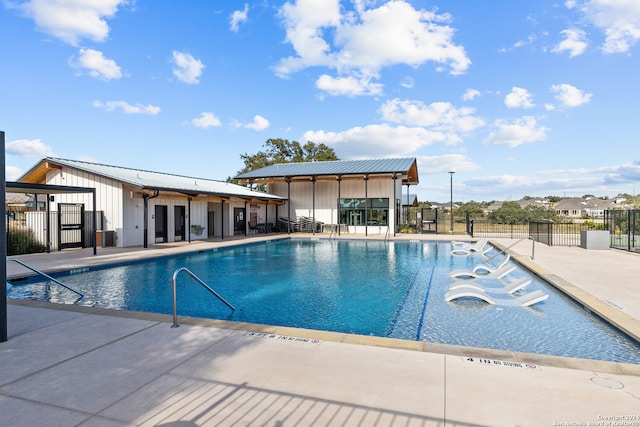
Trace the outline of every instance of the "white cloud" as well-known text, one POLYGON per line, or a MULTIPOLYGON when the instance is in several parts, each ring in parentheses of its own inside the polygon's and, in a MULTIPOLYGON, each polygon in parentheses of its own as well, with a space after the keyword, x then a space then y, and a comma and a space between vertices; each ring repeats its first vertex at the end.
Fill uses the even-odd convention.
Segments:
POLYGON ((386 124, 380 125, 370 125, 363 127, 355 127, 342 132, 308 131, 304 133, 303 140, 312 141, 317 144, 323 143, 334 148, 339 157, 348 159, 393 157, 407 155, 413 153, 420 148, 435 142, 446 140, 446 134, 439 132, 433 132, 420 127, 393 126, 386 124))
POLYGON ((410 77, 406 77, 400 82, 400 86, 401 86, 404 88, 410 89, 414 87, 415 81, 414 83, 414 78, 410 77))
POLYGON ((190 122, 191 125, 201 128, 205 128, 216 127, 220 126, 221 124, 220 120, 214 114, 210 112, 202 112, 200 117, 192 119, 190 122))
POLYGON ((190 54, 176 51, 173 51, 172 55, 175 66, 173 70, 173 73, 181 82, 189 84, 198 84, 205 65, 199 60, 195 58, 190 54))
POLYGON ((588 94, 573 86, 568 84, 559 84, 551 86, 551 91, 556 94, 556 99, 565 107, 576 107, 589 102, 593 94, 588 94))
POLYGON ((70 65, 76 68, 88 70, 89 75, 97 79, 105 80, 118 79, 122 77, 121 69, 114 60, 105 58, 101 51, 90 49, 80 49, 78 58, 72 58, 70 61, 70 65))
MULTIPOLYGON (((605 40, 602 49, 604 53, 623 53, 628 51, 640 38, 640 2, 633 0, 587 0, 580 8, 587 20, 604 32, 605 40)), ((569 4, 575 6, 575 2, 569 4)))
POLYGON ((238 121, 240 120, 234 120, 230 125, 235 128, 240 128, 251 129, 257 131, 261 131, 266 129, 270 126, 270 122, 265 118, 259 115, 255 115, 253 121, 249 123, 238 121))
POLYGON ((522 144, 544 140, 549 129, 539 125, 534 117, 529 116, 525 116, 510 122, 503 120, 497 120, 495 124, 496 130, 492 132, 487 139, 482 144, 486 146, 493 145, 506 145, 510 147, 515 147, 522 144))
POLYGON ((626 162, 621 165, 610 168, 607 172, 604 179, 607 184, 634 183, 634 184, 640 181, 640 161, 635 161, 633 162, 626 162))
POLYGON ((535 106, 531 99, 531 94, 525 89, 517 87, 513 87, 511 92, 506 96, 504 101, 506 106, 510 108, 530 108, 535 106))
POLYGON ((478 90, 472 89, 467 89, 463 96, 463 100, 468 101, 470 101, 481 95, 481 94, 478 90))
POLYGON ((144 105, 140 104, 132 105, 124 101, 109 101, 105 102, 99 101, 95 101, 91 104, 95 107, 109 112, 115 111, 117 109, 121 109, 123 113, 128 114, 139 114, 156 115, 161 111, 160 107, 155 106, 151 105, 144 105))
POLYGON ((372 95, 378 95, 382 93, 382 85, 377 83, 372 83, 370 79, 363 78, 359 79, 355 77, 344 77, 334 78, 326 74, 322 74, 316 82, 316 87, 321 90, 326 92, 331 95, 335 96, 344 95, 349 96, 372 95))
POLYGON ((533 43, 535 42, 537 38, 536 35, 530 34, 526 40, 521 40, 516 42, 514 45, 515 48, 519 48, 533 43))
POLYGON ((18 139, 10 142, 6 144, 5 150, 7 154, 10 154, 23 157, 56 157, 56 154, 52 150, 50 146, 46 145, 39 139, 30 140, 24 139, 18 139))
POLYGON ((265 118, 259 115, 256 115, 253 122, 245 125, 244 127, 257 131, 261 131, 266 129, 270 126, 270 122, 265 118))
POLYGON ((401 100, 396 98, 385 102, 380 109, 383 120, 395 123, 413 126, 429 127, 437 131, 445 132, 449 135, 448 142, 458 142, 461 138, 456 135, 460 132, 469 132, 483 126, 485 123, 481 118, 474 116, 475 109, 467 107, 460 108, 456 108, 451 104, 447 102, 436 102, 426 105, 420 101, 412 100, 401 100))
POLYGON ((5 171, 5 176, 7 181, 15 181, 20 178, 23 174, 22 170, 17 167, 13 166, 6 166, 5 171))
POLYGON ((414 9, 412 5, 404 1, 389 1, 376 8, 366 9, 373 2, 363 1, 355 2, 355 10, 341 13, 340 1, 336 0, 315 1, 309 0, 298 0, 294 3, 286 2, 280 11, 287 33, 286 39, 292 46, 297 55, 281 59, 275 71, 278 76, 285 77, 308 67, 320 66, 335 69, 339 77, 331 78, 323 76, 323 83, 335 93, 348 95, 365 94, 381 91, 381 86, 363 85, 368 89, 350 90, 334 90, 339 84, 362 83, 378 77, 382 68, 402 64, 417 67, 427 62, 450 66, 450 74, 463 74, 471 63, 463 47, 453 43, 454 30, 448 25, 452 19, 449 15, 414 9))
POLYGON ((569 52, 569 57, 575 57, 583 54, 588 46, 586 39, 586 32, 580 29, 573 28, 564 30, 561 32, 566 38, 551 50, 555 53, 569 52))
POLYGON ((248 14, 249 6, 245 3, 243 10, 237 10, 232 13, 230 17, 230 30, 234 32, 238 32, 239 28, 239 24, 246 22, 248 18, 248 14))
POLYGON ((479 165, 475 163, 463 154, 456 154, 452 153, 438 156, 418 156, 418 162, 420 171, 425 171, 421 174, 430 175, 447 173, 450 171, 462 172, 478 170, 481 169, 479 165))
POLYGON ((71 1, 57 0, 31 0, 17 6, 29 17, 33 19, 39 30, 62 40, 71 45, 78 45, 79 41, 85 38, 98 42, 104 41, 109 33, 109 27, 105 19, 113 17, 121 4, 127 4, 129 0, 75 0, 71 1))

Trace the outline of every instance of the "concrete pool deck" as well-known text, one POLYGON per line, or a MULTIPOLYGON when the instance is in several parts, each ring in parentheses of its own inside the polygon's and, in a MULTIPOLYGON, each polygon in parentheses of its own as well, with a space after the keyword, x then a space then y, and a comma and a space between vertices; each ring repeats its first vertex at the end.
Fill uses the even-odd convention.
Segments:
MULTIPOLYGON (((8 307, 8 341, 0 344, 0 425, 17 426, 228 426, 233 425, 302 426, 307 425, 338 426, 509 426, 640 425, 640 365, 604 362, 443 345, 180 317, 180 328, 171 328, 171 316, 12 300, 8 307)), ((532 261, 532 240, 489 239, 531 269, 635 335, 640 337, 639 255, 612 250, 603 251, 535 244, 535 255, 532 261)), ((252 236, 247 239, 160 245, 149 248, 99 248, 95 257, 90 249, 16 257, 39 269, 48 272, 197 250, 266 239, 252 236)), ((397 239, 451 240, 451 236, 398 235, 397 239)), ((8 277, 24 275, 23 267, 8 261, 8 277)), ((465 235, 453 239, 469 240, 465 235)))

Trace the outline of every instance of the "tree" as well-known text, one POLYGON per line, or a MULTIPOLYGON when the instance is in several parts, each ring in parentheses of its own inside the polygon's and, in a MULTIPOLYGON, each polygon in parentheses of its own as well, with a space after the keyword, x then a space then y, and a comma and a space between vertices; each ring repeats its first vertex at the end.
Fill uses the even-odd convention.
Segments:
POLYGON ((523 208, 516 202, 508 201, 503 203, 501 207, 493 211, 489 215, 489 219, 497 223, 504 224, 517 224, 525 222, 525 212, 523 208))
POLYGON ((471 201, 461 205, 457 210, 456 215, 459 217, 464 217, 468 214, 470 218, 479 218, 483 216, 484 212, 483 206, 484 207, 486 206, 482 203, 473 201, 471 201))
POLYGON ((238 171, 237 175, 268 166, 274 164, 301 162, 339 160, 333 149, 324 144, 316 144, 310 141, 303 145, 296 141, 290 141, 286 139, 276 138, 278 139, 268 139, 263 146, 266 149, 252 155, 245 153, 240 156, 244 163, 244 168, 238 171))
POLYGON ((553 209, 548 208, 545 206, 533 205, 529 205, 524 208, 525 216, 525 220, 529 222, 554 221, 558 219, 557 212, 553 209))
POLYGON ((528 222, 552 221, 557 219, 557 214, 555 210, 542 206, 531 204, 523 208, 516 202, 504 202, 502 206, 489 214, 489 219, 497 223, 506 224, 520 224, 528 222))

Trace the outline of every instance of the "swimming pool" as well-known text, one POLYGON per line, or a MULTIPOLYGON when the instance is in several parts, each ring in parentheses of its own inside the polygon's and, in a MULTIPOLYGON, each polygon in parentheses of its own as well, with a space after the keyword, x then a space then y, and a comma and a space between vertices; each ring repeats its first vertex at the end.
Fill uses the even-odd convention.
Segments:
MULTIPOLYGON (((495 306, 474 300, 443 301, 450 280, 448 273, 453 269, 468 268, 483 260, 477 256, 452 256, 450 242, 393 242, 349 240, 287 239, 256 244, 244 245, 109 267, 84 269, 54 276, 87 295, 78 304, 109 308, 170 314, 172 310, 172 274, 179 267, 187 267, 238 309, 232 311, 186 274, 178 278, 178 314, 199 317, 313 329, 450 344, 640 364, 640 348, 636 342, 585 311, 525 269, 520 268, 509 275, 509 280, 527 276, 534 281, 526 290, 542 289, 551 296, 545 301, 530 307, 495 306)), ((51 283, 32 279, 12 282, 7 297, 66 303, 74 303, 77 295, 51 283)))

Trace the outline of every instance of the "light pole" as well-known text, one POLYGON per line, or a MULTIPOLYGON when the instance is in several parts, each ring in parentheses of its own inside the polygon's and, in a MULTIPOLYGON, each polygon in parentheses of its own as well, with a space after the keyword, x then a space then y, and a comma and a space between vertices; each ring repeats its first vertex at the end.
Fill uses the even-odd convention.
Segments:
POLYGON ((456 171, 451 171, 449 172, 450 176, 450 225, 450 233, 453 234, 453 175, 456 171))

